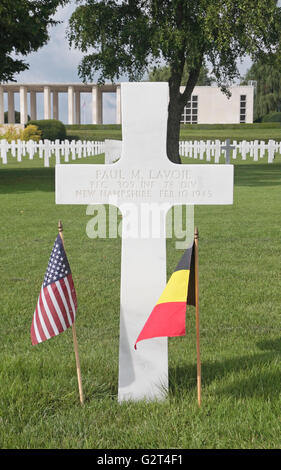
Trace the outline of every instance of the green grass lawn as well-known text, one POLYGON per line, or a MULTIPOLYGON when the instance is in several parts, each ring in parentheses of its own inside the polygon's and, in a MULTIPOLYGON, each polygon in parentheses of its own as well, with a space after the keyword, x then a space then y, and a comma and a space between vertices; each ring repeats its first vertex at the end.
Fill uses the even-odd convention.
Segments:
POLYGON ((71 139, 80 140, 91 140, 102 141, 105 139, 113 139, 122 140, 122 130, 121 125, 66 125, 67 131, 67 137, 71 139))
MULTIPOLYGON (((267 141, 270 139, 281 141, 281 123, 260 123, 262 124, 212 125, 181 125, 180 138, 183 140, 213 140, 217 139, 224 140, 228 138, 232 140, 263 140, 267 141)), ((121 125, 67 125, 67 136, 71 139, 73 138, 79 140, 96 140, 113 139, 122 140, 122 130, 121 125)))
POLYGON ((281 141, 281 129, 260 129, 258 132, 254 129, 242 129, 231 129, 227 130, 223 129, 206 130, 198 129, 199 130, 193 129, 188 130, 182 129, 181 131, 180 138, 183 140, 216 140, 214 139, 224 140, 227 138, 238 141, 245 140, 262 140, 267 141, 271 139, 278 141, 281 141))
MULTIPOLYGON (((196 395, 196 344, 194 307, 187 310, 187 333, 185 337, 169 339, 169 399, 160 403, 117 403, 119 328, 120 259, 121 239, 89 239, 86 234, 86 228, 92 216, 86 214, 86 206, 55 206, 54 181, 54 168, 42 168, 42 161, 25 159, 21 165, 9 159, 9 166, 0 168, 1 230, 0 239, 1 324, 0 367, 0 448, 32 448, 161 449, 248 448, 281 448, 281 335, 280 331, 281 235, 281 161, 279 155, 273 164, 236 161, 235 169, 234 206, 198 206, 195 210, 195 221, 199 228, 200 298, 202 378, 202 407, 198 409, 196 395), (33 314, 57 230, 58 218, 63 220, 65 244, 78 296, 77 330, 85 400, 85 405, 80 407, 71 330, 36 346, 31 345, 30 330, 33 314)), ((167 239, 167 277, 172 273, 182 253, 175 249, 175 239, 167 239)), ((104 156, 82 159, 83 163, 102 162, 104 156)))
POLYGON ((262 140, 267 141, 270 139, 281 141, 281 123, 265 123, 255 124, 257 123, 252 124, 214 125, 181 125, 180 138, 183 140, 216 140, 214 139, 224 140, 228 138, 232 140, 240 141, 245 140, 262 140))

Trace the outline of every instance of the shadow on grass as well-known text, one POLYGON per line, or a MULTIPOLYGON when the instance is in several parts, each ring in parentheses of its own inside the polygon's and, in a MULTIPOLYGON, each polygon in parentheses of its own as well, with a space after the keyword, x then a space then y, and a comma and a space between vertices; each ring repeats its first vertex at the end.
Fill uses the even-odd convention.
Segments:
POLYGON ((276 186, 281 185, 281 164, 261 164, 255 165, 251 164, 235 165, 234 176, 234 182, 235 186, 248 186, 252 187, 254 186, 258 187, 265 186, 276 186))
MULTIPOLYGON (((281 339, 271 341, 267 341, 258 343, 258 347, 269 350, 267 352, 253 355, 237 357, 222 362, 218 361, 202 361, 202 394, 204 387, 210 386, 216 382, 217 394, 222 395, 228 395, 234 397, 253 397, 272 398, 280 396, 281 369, 276 370, 276 359, 281 359, 281 339), (243 373, 244 377, 240 378, 243 373), (237 374, 237 379, 234 375, 237 374)), ((181 397, 188 391, 196 390, 197 384, 197 375, 196 364, 170 368, 169 373, 170 393, 176 397, 181 397)))
POLYGON ((257 345, 260 348, 258 349, 265 350, 276 351, 281 354, 281 338, 277 338, 279 339, 271 340, 266 340, 258 342, 257 345))
MULTIPOLYGON (((47 168, 43 167, 22 167, 4 168, 0 167, 0 194, 21 193, 25 193, 34 191, 55 192, 55 166, 51 166, 47 168)), ((104 164, 104 153, 85 158, 78 158, 74 160, 70 159, 69 164, 75 164, 79 165, 104 164)))
POLYGON ((25 193, 35 191, 54 192, 55 188, 55 168, 38 168, 2 169, 1 167, 0 174, 0 194, 21 193, 25 193))

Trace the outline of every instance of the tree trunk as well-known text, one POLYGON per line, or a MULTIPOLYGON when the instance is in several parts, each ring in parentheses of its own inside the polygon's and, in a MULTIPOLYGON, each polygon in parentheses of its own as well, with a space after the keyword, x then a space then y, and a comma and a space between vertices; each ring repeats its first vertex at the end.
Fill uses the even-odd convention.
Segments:
POLYGON ((183 93, 180 92, 180 84, 183 71, 183 64, 180 74, 177 70, 177 73, 173 74, 173 70, 169 82, 169 90, 170 98, 168 110, 167 135, 167 157, 174 163, 182 163, 179 154, 180 122, 184 107, 190 98, 199 76, 200 71, 202 64, 203 56, 197 66, 197 67, 191 70, 183 93))
POLYGON ((170 160, 174 163, 182 163, 179 155, 179 149, 180 127, 180 120, 182 112, 182 106, 179 105, 175 97, 172 98, 170 94, 170 100, 168 110, 167 135, 167 155, 170 160))

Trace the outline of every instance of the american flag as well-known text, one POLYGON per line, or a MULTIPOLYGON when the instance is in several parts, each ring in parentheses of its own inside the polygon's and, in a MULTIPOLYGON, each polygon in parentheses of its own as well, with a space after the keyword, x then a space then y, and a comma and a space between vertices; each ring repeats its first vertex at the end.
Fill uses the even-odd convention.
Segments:
POLYGON ((33 345, 40 343, 64 331, 74 323, 77 306, 76 294, 69 265, 60 235, 58 235, 55 241, 51 254, 35 310, 31 327, 31 339, 33 345))

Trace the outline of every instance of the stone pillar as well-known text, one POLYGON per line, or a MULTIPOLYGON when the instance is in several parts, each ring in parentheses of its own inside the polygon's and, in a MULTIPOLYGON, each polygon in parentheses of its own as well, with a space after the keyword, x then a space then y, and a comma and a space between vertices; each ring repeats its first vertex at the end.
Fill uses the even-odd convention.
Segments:
POLYGON ((14 97, 14 92, 12 91, 8 91, 8 123, 11 124, 15 123, 15 114, 14 97))
POLYGON ((58 95, 58 91, 53 91, 53 119, 59 120, 59 108, 58 95))
POLYGON ((27 112, 27 90, 25 86, 20 86, 20 123, 22 124, 26 124, 27 122, 28 117, 27 112))
POLYGON ((3 124, 4 124, 4 91, 2 86, 0 86, 0 125, 3 124))
POLYGON ((37 99, 36 92, 34 91, 30 91, 30 114, 31 120, 36 120, 37 118, 37 99))
POLYGON ((44 119, 51 119, 51 98, 50 87, 48 86, 44 86, 44 119))
POLYGON ((92 120, 93 124, 102 124, 103 119, 102 114, 102 94, 101 90, 99 86, 93 86, 92 91, 92 120))
POLYGON ((116 124, 121 124, 121 118, 122 120, 121 111, 121 87, 119 84, 116 89, 116 124))
POLYGON ((81 120, 81 104, 80 95, 80 91, 76 91, 75 94, 75 122, 76 124, 80 124, 81 120))
POLYGON ((68 124, 74 124, 74 90, 73 86, 69 86, 68 89, 68 124))

